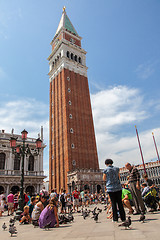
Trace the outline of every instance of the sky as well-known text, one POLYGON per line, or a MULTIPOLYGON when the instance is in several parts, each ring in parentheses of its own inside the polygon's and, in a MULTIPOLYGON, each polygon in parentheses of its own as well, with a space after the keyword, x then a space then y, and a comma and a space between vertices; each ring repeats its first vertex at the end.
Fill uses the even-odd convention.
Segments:
POLYGON ((138 130, 145 162, 152 161, 157 159, 152 137, 153 130, 158 149, 160 145, 160 99, 159 95, 160 83, 160 1, 156 0, 91 0, 34 0, 13 0, 0 0, 0 123, 0 128, 9 133, 13 127, 16 133, 20 133, 25 128, 29 133, 29 137, 37 137, 41 126, 44 125, 44 139, 47 146, 44 152, 44 166, 45 174, 48 175, 49 155, 48 140, 49 100, 49 67, 47 59, 51 52, 50 43, 55 34, 62 14, 62 8, 66 5, 66 12, 77 32, 82 38, 82 46, 87 52, 88 79, 89 83, 95 130, 100 167, 104 169, 104 159, 112 158, 115 165, 122 167, 127 162, 134 164, 142 163, 135 130, 135 124, 138 130))

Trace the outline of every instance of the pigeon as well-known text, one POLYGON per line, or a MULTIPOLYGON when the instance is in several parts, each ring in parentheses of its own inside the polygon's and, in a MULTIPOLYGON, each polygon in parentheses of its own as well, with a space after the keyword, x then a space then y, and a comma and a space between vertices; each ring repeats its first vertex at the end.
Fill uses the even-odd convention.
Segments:
POLYGON ((10 225, 9 230, 10 235, 11 233, 11 238, 13 234, 17 234, 17 231, 15 226, 14 225, 10 225))
POLYGON ((69 221, 72 222, 74 221, 74 219, 73 215, 69 213, 68 216, 69 221))
POLYGON ((140 222, 144 223, 145 217, 144 213, 143 215, 142 213, 140 216, 139 222, 140 222))
POLYGON ((34 228, 39 227, 39 225, 38 220, 32 220, 32 225, 33 223, 34 228))
POLYGON ((124 229, 130 228, 131 222, 131 217, 129 215, 128 219, 121 224, 117 226, 124 226, 126 228, 124 229))
POLYGON ((51 221, 43 227, 45 230, 49 230, 51 223, 51 221))
POLYGON ((93 215, 95 215, 97 207, 96 206, 92 212, 93 215))
POLYGON ((94 221, 98 222, 98 217, 99 213, 95 213, 94 217, 93 215, 94 221))
POLYGON ((3 230, 5 231, 7 227, 5 223, 2 225, 3 230))
POLYGON ((11 223, 15 223, 16 220, 14 218, 10 218, 9 222, 11 223))
POLYGON ((97 209, 99 212, 100 214, 102 211, 102 209, 98 208, 97 209))
POLYGON ((84 213, 83 211, 83 215, 82 213, 84 219, 86 219, 86 218, 88 215, 86 211, 84 213))

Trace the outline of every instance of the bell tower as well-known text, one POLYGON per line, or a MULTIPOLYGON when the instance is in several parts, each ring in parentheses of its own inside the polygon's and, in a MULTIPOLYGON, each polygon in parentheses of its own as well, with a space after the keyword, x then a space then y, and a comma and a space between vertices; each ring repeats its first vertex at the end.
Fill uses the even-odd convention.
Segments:
POLYGON ((81 46, 81 38, 78 34, 67 15, 64 6, 62 16, 55 35, 51 43, 52 51, 48 58, 49 62, 50 95, 50 111, 49 126, 50 124, 49 134, 50 138, 49 143, 49 175, 50 189, 56 188, 59 193, 60 188, 63 188, 67 190, 67 173, 77 169, 89 169, 98 170, 99 168, 95 135, 92 114, 89 89, 87 76, 86 55, 86 51, 81 46))

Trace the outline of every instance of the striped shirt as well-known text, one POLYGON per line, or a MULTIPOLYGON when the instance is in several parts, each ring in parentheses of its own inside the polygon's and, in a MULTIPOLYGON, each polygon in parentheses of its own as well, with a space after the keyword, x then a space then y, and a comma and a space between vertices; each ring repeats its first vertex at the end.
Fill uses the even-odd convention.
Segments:
POLYGON ((131 182, 135 182, 140 181, 140 176, 139 172, 137 168, 133 166, 131 170, 129 172, 129 176, 128 174, 129 178, 129 184, 131 182))

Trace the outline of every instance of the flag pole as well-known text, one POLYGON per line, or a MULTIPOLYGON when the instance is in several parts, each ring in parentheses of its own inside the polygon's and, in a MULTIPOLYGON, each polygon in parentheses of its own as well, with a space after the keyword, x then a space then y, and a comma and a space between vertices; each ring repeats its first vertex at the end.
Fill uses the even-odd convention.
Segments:
POLYGON ((154 135, 153 131, 152 133, 153 139, 156 151, 158 159, 159 163, 160 161, 159 155, 158 151, 155 138, 154 135))
POLYGON ((145 174, 146 174, 146 170, 145 166, 144 161, 142 150, 139 137, 137 127, 135 126, 137 137, 140 151, 143 165, 145 174))

